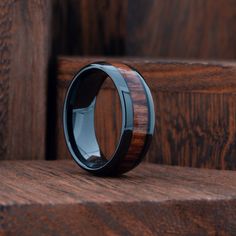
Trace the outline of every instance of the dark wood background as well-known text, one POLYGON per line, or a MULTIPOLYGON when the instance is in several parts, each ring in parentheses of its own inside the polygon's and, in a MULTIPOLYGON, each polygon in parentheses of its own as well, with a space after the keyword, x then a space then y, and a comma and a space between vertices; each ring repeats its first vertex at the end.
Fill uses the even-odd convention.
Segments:
POLYGON ((236 38, 236 28, 234 27, 236 19, 236 4, 234 0, 180 0, 125 0, 121 1, 101 0, 99 2, 95 0, 58 0, 54 7, 54 13, 58 23, 55 28, 54 33, 57 39, 55 44, 58 48, 61 54, 78 55, 110 55, 158 57, 179 58, 222 59, 236 59, 236 54, 235 42, 236 38))
MULTIPOLYGON (((222 86, 216 88, 214 93, 207 94, 203 92, 195 94, 188 91, 183 91, 188 84, 180 88, 177 95, 176 90, 168 93, 158 92, 154 95, 157 109, 160 115, 157 119, 164 119, 166 123, 176 128, 177 133, 172 129, 173 135, 165 137, 156 136, 148 160, 176 164, 222 168, 235 168, 234 113, 234 91, 230 89, 230 83, 234 83, 234 66, 220 63, 218 67, 211 68, 202 71, 203 65, 198 68, 191 68, 191 59, 218 60, 234 60, 236 56, 236 2, 232 0, 184 0, 180 1, 176 0, 127 0, 121 1, 103 0, 99 1, 91 0, 32 0, 10 1, 2 0, 0 4, 0 159, 51 159, 64 158, 64 151, 60 151, 60 144, 65 142, 61 134, 61 128, 57 126, 62 114, 57 113, 57 105, 63 101, 57 76, 57 59, 59 55, 76 56, 130 56, 150 58, 168 58, 167 66, 157 66, 164 74, 156 80, 167 77, 171 79, 173 75, 176 80, 165 84, 165 88, 178 88, 178 78, 187 78, 191 74, 201 85, 208 76, 222 86), (189 114, 192 110, 190 104, 195 104, 196 110, 191 115, 189 131, 179 129, 174 122, 182 118, 178 114, 189 114), (185 59, 185 63, 190 66, 184 69, 178 66, 173 58, 185 59), (160 148, 165 149, 170 140, 174 138, 176 146, 168 146, 165 152, 159 152, 160 148), (172 108, 177 108, 172 121, 166 116, 172 108), (188 144, 184 149, 180 148, 192 139, 199 141, 192 145, 188 144), (183 155, 187 158, 175 163, 172 157, 176 155, 176 161, 183 155), (230 82, 224 77, 224 73, 232 73, 230 82), (197 157, 203 160, 198 164, 192 164, 197 157), (193 149, 196 153, 194 158, 189 161, 193 149), (165 110, 162 101, 170 105, 165 110), (180 75, 175 78, 175 72, 180 70, 180 75), (213 162, 209 157, 218 159, 213 162), (223 90, 227 86, 227 93, 223 90), (205 113, 206 109, 211 114, 205 113), (190 140, 187 134, 191 134, 190 140), (223 149, 224 143, 227 148, 223 149)), ((145 69, 141 65, 137 65, 141 71, 145 69)))
POLYGON ((1 0, 0 7, 0 159, 44 159, 46 154, 45 150, 47 93, 47 71, 51 45, 50 34, 51 5, 49 1, 44 0, 22 1, 1 0))
POLYGON ((236 55, 235 43, 236 37, 236 28, 234 27, 236 19, 236 2, 233 0, 179 0, 147 0, 139 0, 135 1, 129 1, 127 20, 127 26, 126 53, 129 55, 138 56, 179 58, 222 59, 235 59, 236 55))

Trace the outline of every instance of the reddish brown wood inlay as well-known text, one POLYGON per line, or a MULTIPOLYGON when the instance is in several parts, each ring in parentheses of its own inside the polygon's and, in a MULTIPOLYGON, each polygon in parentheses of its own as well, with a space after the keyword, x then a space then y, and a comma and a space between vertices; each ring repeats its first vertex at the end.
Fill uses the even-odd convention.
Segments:
POLYGON ((133 107, 134 123, 133 133, 130 146, 127 154, 124 159, 125 161, 122 162, 120 167, 121 171, 125 171, 133 167, 135 163, 140 157, 140 155, 144 147, 147 133, 149 118, 148 107, 146 95, 144 88, 140 79, 137 75, 131 68, 126 65, 117 63, 113 63, 114 66, 117 67, 120 72, 125 79, 127 84, 130 91, 130 95, 133 103, 133 107))

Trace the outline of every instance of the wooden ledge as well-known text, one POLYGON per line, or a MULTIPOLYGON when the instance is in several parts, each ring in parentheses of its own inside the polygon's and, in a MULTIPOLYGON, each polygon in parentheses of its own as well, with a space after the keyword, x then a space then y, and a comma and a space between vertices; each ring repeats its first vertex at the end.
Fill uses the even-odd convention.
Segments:
POLYGON ((153 164, 143 163, 135 170, 120 178, 99 178, 86 173, 71 161, 11 161, 7 162, 1 161, 0 166, 0 235, 8 234, 27 235, 69 235, 128 235, 132 234, 139 235, 163 234, 168 235, 176 234, 180 235, 231 234, 236 234, 236 173, 232 171, 223 171, 199 169, 194 169, 183 167, 160 166, 153 164))
MULTIPOLYGON (((131 58, 100 58, 66 57, 58 57, 58 63, 57 92, 56 133, 52 138, 56 143, 55 155, 60 159, 70 156, 65 145, 61 117, 63 104, 66 90, 75 73, 82 67, 89 63, 96 61, 104 61, 125 63, 137 69, 144 77, 151 90, 154 102, 155 112, 155 131, 152 143, 146 157, 146 161, 171 165, 188 166, 194 167, 236 170, 236 144, 235 140, 236 130, 236 62, 173 60, 139 59, 131 58)), ((114 150, 112 140, 114 140, 112 130, 116 135, 120 130, 116 120, 119 115, 119 99, 114 96, 114 91, 108 86, 104 86, 99 95, 97 102, 95 119, 97 126, 97 134, 104 150, 110 152, 114 150)))
POLYGON ((121 58, 109 57, 58 57, 58 78, 57 82, 60 87, 68 87, 68 86, 76 72, 86 65, 98 61, 104 61, 117 63, 117 62, 130 65, 139 71, 144 77, 149 86, 153 92, 173 92, 171 93, 179 92, 204 93, 212 93, 216 94, 229 93, 236 93, 236 63, 232 61, 211 61, 191 60, 163 59, 154 59, 119 57, 121 58))

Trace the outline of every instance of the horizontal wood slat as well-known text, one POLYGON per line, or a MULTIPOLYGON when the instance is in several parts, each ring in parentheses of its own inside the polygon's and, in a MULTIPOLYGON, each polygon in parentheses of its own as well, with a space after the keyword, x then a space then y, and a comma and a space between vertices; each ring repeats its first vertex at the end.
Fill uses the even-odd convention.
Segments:
MULTIPOLYGON (((236 169, 236 88, 236 64, 228 62, 214 62, 192 61, 170 60, 156 60, 125 58, 88 58, 62 57, 58 59, 57 100, 57 116, 56 155, 58 159, 68 158, 69 155, 65 146, 61 118, 62 106, 66 89, 74 74, 83 66, 91 62, 105 60, 126 63, 137 69, 143 75, 151 89, 154 101, 156 116, 156 123, 154 139, 147 155, 146 160, 153 162, 175 165, 224 169, 236 169)), ((109 119, 105 117, 101 107, 96 118, 101 127, 98 131, 98 135, 108 149, 111 145, 109 139, 106 139, 102 132, 113 132, 106 130, 103 120, 107 123, 110 119, 113 124, 116 116, 110 113, 109 119)), ((109 93, 106 101, 111 107, 114 100, 110 99, 111 93, 109 93)), ((110 87, 107 86, 108 92, 110 87)))
POLYGON ((82 170, 72 161, 66 160, 62 161, 0 161, 0 235, 108 235, 149 235, 153 234, 162 235, 234 235, 236 231, 236 173, 232 171, 224 171, 165 166, 160 166, 152 164, 141 164, 138 168, 122 177, 118 178, 98 178, 82 170))

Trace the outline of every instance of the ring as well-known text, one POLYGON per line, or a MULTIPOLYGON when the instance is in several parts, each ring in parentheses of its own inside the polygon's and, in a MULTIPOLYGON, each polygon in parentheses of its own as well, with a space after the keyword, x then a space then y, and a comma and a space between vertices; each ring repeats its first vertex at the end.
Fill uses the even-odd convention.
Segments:
POLYGON ((63 125, 65 138, 67 146, 71 155, 78 165, 84 169, 96 175, 107 176, 119 175, 123 173, 127 172, 137 166, 141 161, 145 155, 148 149, 154 132, 155 118, 154 108, 152 96, 150 90, 145 81, 139 72, 125 64, 114 63, 110 64, 105 62, 96 62, 88 65, 82 68, 74 77, 68 89, 65 99, 63 113, 63 125), (121 130, 118 144, 111 158, 106 158, 99 146, 95 135, 94 116, 96 98, 102 85, 106 78, 110 78, 113 82, 118 92, 121 106, 122 116, 121 130))

